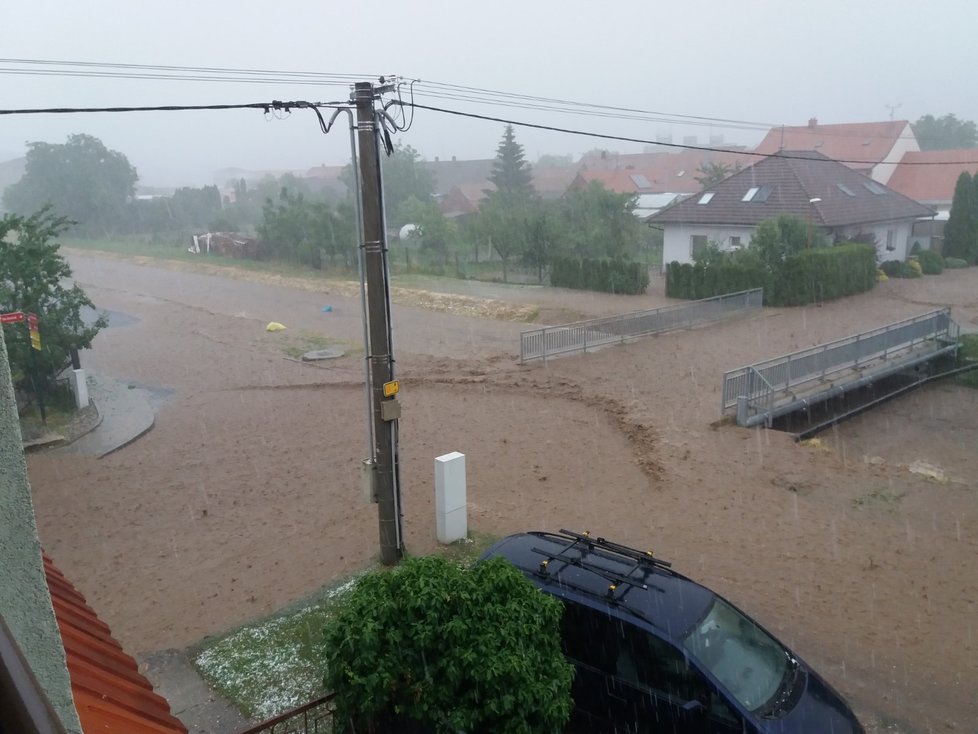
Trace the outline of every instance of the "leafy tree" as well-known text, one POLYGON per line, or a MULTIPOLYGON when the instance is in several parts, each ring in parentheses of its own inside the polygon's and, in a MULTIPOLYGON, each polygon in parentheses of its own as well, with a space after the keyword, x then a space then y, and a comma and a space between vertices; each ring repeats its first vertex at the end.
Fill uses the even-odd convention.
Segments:
POLYGON ((697 171, 702 175, 694 177, 701 185, 703 189, 709 188, 721 182, 731 175, 741 170, 742 166, 739 162, 731 165, 721 162, 706 162, 699 167, 697 171))
POLYGON ((508 278, 508 270, 512 258, 519 256, 526 250, 533 200, 508 192, 494 191, 480 207, 475 229, 479 241, 489 243, 502 260, 504 283, 508 278))
POLYGON ((497 149, 497 154, 489 178, 496 187, 496 193, 501 193, 508 196, 532 196, 536 194, 533 187, 531 170, 525 159, 523 146, 516 142, 512 125, 507 125, 504 132, 503 138, 497 149))
POLYGON ((973 121, 959 120, 952 112, 939 118, 929 114, 921 117, 911 126, 921 150, 940 150, 978 147, 978 128, 973 121))
POLYGON ((24 176, 18 182, 7 188, 4 194, 4 205, 9 210, 24 216, 50 205, 54 214, 76 222, 79 233, 104 235, 125 228, 127 203, 134 194, 137 173, 124 154, 107 149, 99 139, 85 134, 69 135, 66 144, 29 143, 24 176))
POLYGON ((570 190, 561 198, 562 220, 565 226, 565 247, 578 257, 604 258, 637 255, 641 242, 640 223, 634 214, 637 198, 634 194, 609 191, 599 182, 591 182, 586 188, 570 190))
POLYGON ((943 252, 945 256, 960 258, 973 265, 978 257, 978 198, 972 176, 966 171, 960 174, 956 184, 949 216, 944 228, 944 243, 943 252))
POLYGON ((573 156, 569 154, 543 154, 538 159, 535 164, 537 168, 565 168, 573 165, 573 156))
POLYGON ((816 247, 823 245, 821 236, 812 234, 809 223, 793 215, 781 215, 776 218, 761 221, 751 239, 750 249, 756 252, 769 271, 776 272, 789 257, 811 246, 816 247))
POLYGON ((46 388, 70 363, 71 350, 88 348, 99 330, 108 324, 101 315, 90 325, 82 320, 82 309, 94 307, 80 286, 65 283, 72 275, 71 268, 59 252, 59 244, 53 241, 70 226, 70 222, 44 209, 27 217, 7 214, 0 221, 0 312, 20 311, 38 315, 42 351, 32 350, 27 329, 23 322, 3 326, 11 366, 18 388, 30 390, 33 373, 37 389, 46 388))
POLYGON ((437 204, 433 201, 422 202, 414 197, 410 197, 400 206, 396 215, 397 220, 407 223, 415 224, 417 228, 412 236, 420 241, 421 248, 438 256, 442 263, 446 263, 451 249, 458 239, 457 227, 453 221, 443 216, 440 211, 437 204))
POLYGON ((340 257, 340 262, 348 266, 352 263, 355 252, 356 240, 352 206, 340 206, 334 211, 327 202, 307 199, 303 194, 294 194, 283 186, 276 201, 267 198, 263 210, 263 220, 256 230, 266 250, 274 256, 319 269, 340 257))
POLYGON ((561 652, 559 629, 561 602, 540 592, 514 567, 502 558, 491 559, 468 569, 439 557, 411 558, 394 570, 370 573, 360 580, 339 612, 327 623, 324 638, 326 688, 335 691, 341 721, 354 720, 357 731, 410 731, 414 721, 441 734, 505 732, 524 734, 559 732, 569 719, 572 703, 570 692, 573 670, 561 652))
POLYGON ((522 256, 524 264, 537 270, 538 281, 542 284, 544 271, 551 263, 552 258, 557 255, 566 241, 566 228, 559 202, 547 202, 536 199, 531 207, 527 221, 527 232, 522 256))
MULTIPOLYGON (((389 223, 398 228, 409 222, 398 220, 396 216, 402 203, 412 196, 422 202, 431 200, 434 195, 436 187, 436 178, 434 172, 426 166, 419 153, 411 146, 398 141, 391 155, 382 160, 384 197, 385 210, 392 215, 389 223)), ((351 197, 357 196, 354 173, 351 164, 347 164, 341 172, 340 178, 346 185, 351 197)))

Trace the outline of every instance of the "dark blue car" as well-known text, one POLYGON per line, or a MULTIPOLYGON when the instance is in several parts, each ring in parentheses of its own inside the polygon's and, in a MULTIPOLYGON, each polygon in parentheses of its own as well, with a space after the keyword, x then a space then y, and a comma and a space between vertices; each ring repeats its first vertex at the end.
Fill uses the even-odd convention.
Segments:
POLYGON ((803 661, 747 615, 715 593, 672 570, 669 564, 647 553, 598 538, 562 530, 558 533, 532 532, 510 536, 493 545, 482 557, 505 556, 542 590, 564 601, 562 636, 565 654, 577 669, 572 690, 576 708, 568 731, 595 732, 726 734, 862 734, 864 730, 840 695, 803 661))

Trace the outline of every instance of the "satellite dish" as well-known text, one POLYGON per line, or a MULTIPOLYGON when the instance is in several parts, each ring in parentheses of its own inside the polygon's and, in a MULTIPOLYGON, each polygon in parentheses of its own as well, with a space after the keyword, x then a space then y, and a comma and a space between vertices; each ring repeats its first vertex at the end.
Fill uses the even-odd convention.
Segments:
POLYGON ((399 231, 398 235, 399 239, 403 241, 411 238, 420 236, 420 230, 416 224, 405 224, 399 231))

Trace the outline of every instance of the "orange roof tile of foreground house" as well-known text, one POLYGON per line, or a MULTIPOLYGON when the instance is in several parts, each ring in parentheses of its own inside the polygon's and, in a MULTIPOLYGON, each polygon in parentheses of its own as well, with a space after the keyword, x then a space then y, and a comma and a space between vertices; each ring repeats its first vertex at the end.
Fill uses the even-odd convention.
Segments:
POLYGON ((167 701, 154 692, 152 685, 139 671, 136 662, 111 635, 111 631, 87 604, 85 599, 54 565, 51 559, 44 555, 44 568, 58 626, 61 632, 76 710, 85 734, 187 734, 187 728, 171 714, 167 701))

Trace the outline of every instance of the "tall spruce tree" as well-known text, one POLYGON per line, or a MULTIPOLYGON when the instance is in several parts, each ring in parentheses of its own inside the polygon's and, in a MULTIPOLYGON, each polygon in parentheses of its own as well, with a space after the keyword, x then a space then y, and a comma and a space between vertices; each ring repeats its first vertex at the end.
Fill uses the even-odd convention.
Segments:
POLYGON ((523 146, 515 142, 515 134, 511 125, 507 125, 504 132, 503 138, 497 149, 497 155, 489 178, 495 186, 497 191, 507 196, 523 197, 535 195, 535 191, 532 182, 531 168, 525 159, 523 146))
POLYGON ((944 229, 944 255, 964 259, 971 264, 975 263, 978 247, 978 216, 975 184, 969 172, 961 172, 956 185, 949 217, 944 229))

